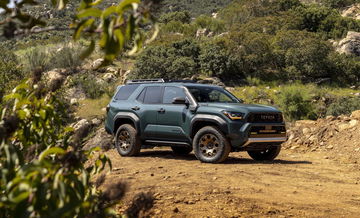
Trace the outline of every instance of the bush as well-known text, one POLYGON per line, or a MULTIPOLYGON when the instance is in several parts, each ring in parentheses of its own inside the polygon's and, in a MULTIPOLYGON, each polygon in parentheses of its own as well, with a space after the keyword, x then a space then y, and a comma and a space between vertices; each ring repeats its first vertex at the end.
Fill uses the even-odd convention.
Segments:
POLYGON ((198 57, 200 52, 200 47, 194 41, 188 40, 182 40, 169 45, 165 45, 151 46, 145 49, 142 53, 138 58, 135 64, 135 68, 134 73, 130 76, 133 78, 139 78, 143 79, 152 78, 179 79, 190 77, 195 74, 199 71, 198 61, 198 57))
POLYGON ((79 46, 72 47, 68 46, 65 46, 55 51, 52 51, 50 55, 49 67, 54 68, 68 68, 73 69, 81 65, 82 61, 80 57, 81 52, 82 48, 79 46))
POLYGON ((208 76, 213 76, 229 80, 229 76, 231 76, 233 80, 243 77, 243 75, 237 71, 237 68, 235 59, 230 52, 226 47, 223 41, 212 41, 202 46, 201 53, 199 57, 199 61, 201 68, 202 72, 210 75, 208 76))
POLYGON ((87 98, 96 99, 100 97, 104 94, 107 93, 107 87, 110 86, 100 82, 101 81, 97 81, 97 77, 95 75, 91 74, 78 74, 73 77, 70 85, 73 86, 79 86, 84 91, 87 98))
POLYGON ((58 48, 49 48, 45 49, 44 47, 40 46, 32 48, 26 52, 24 56, 25 58, 25 65, 27 70, 31 72, 38 71, 44 71, 56 68, 62 68, 73 69, 80 65, 83 62, 80 58, 81 46, 73 46, 65 45, 58 48))
POLYGON ((1 46, 0 47, 0 93, 4 93, 6 90, 6 93, 9 89, 11 90, 19 81, 23 79, 24 75, 24 74, 21 67, 19 66, 17 58, 15 54, 11 51, 5 47, 1 46))
POLYGON ((311 103, 311 99, 310 90, 306 87, 298 85, 292 85, 284 87, 280 90, 280 94, 278 94, 276 102, 283 112, 285 116, 288 120, 313 119, 317 118, 311 103))
POLYGON ((25 64, 26 70, 30 72, 39 71, 44 72, 42 71, 48 70, 49 66, 49 57, 47 52, 45 48, 40 46, 41 47, 35 47, 30 49, 26 52, 24 56, 25 58, 25 64))
POLYGON ((344 97, 342 97, 337 99, 331 104, 330 104, 327 110, 326 114, 329 115, 337 116, 342 115, 350 115, 353 111, 358 110, 360 110, 360 98, 356 97, 352 97, 348 98, 344 97))
POLYGON ((190 23, 191 18, 189 12, 185 11, 175 11, 177 12, 172 12, 164 14, 159 18, 159 22, 161 23, 165 23, 166 24, 170 22, 176 21, 184 24, 185 23, 190 23))

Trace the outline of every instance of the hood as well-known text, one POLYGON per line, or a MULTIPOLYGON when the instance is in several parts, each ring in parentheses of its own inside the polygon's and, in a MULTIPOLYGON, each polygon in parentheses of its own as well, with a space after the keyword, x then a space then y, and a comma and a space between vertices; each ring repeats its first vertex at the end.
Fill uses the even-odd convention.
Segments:
POLYGON ((275 108, 275 107, 257 104, 253 104, 233 103, 199 103, 200 107, 213 107, 229 111, 234 112, 238 112, 247 113, 245 114, 252 112, 257 113, 255 112, 268 113, 277 113, 281 112, 281 111, 275 108))

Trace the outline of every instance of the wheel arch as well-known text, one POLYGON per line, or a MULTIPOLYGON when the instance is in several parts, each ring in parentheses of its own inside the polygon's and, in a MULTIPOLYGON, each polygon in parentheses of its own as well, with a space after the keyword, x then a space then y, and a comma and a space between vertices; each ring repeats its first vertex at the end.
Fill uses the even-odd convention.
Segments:
POLYGON ((228 133, 228 126, 226 121, 220 117, 215 115, 209 115, 203 114, 205 115, 197 115, 193 118, 191 122, 190 133, 191 138, 194 138, 195 134, 202 128, 206 126, 214 126, 218 127, 226 136, 228 133))
POLYGON ((117 130, 121 125, 125 124, 129 124, 133 126, 136 130, 138 135, 139 133, 140 135, 140 120, 137 115, 134 114, 129 112, 118 112, 114 118, 114 125, 113 134, 115 134, 117 130))

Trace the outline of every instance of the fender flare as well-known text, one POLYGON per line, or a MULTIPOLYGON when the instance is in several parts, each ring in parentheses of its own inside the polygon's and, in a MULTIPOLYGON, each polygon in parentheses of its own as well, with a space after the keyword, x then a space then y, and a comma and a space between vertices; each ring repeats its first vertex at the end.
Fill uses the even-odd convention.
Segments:
POLYGON ((118 112, 114 117, 113 121, 114 123, 114 135, 115 133, 115 126, 116 120, 121 119, 129 119, 133 122, 134 126, 137 131, 138 134, 140 134, 140 121, 139 117, 135 114, 130 112, 118 112))
POLYGON ((229 131, 228 130, 228 125, 226 121, 222 118, 220 116, 207 114, 198 114, 200 115, 195 115, 191 121, 190 128, 190 134, 193 135, 193 128, 196 122, 209 122, 216 123, 225 134, 227 135, 229 131))

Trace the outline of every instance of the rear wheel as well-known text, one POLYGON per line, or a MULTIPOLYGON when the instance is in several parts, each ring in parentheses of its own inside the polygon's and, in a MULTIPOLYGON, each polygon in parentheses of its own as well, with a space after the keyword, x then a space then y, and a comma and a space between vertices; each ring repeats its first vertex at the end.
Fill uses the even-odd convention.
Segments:
POLYGON ((206 126, 198 131, 195 136, 193 142, 193 148, 195 155, 200 161, 208 163, 219 163, 224 161, 228 156, 231 150, 231 146, 229 142, 226 138, 224 134, 216 127, 210 126, 206 126))
POLYGON ((271 161, 275 159, 277 157, 281 150, 281 145, 277 145, 279 146, 272 146, 267 149, 263 151, 248 151, 249 156, 255 160, 262 161, 271 161))
POLYGON ((121 156, 135 156, 139 154, 140 153, 141 145, 141 141, 137 135, 137 133, 136 129, 132 126, 128 124, 124 124, 119 127, 116 133, 115 138, 115 145, 118 152, 121 156))
POLYGON ((192 147, 185 147, 171 146, 173 152, 178 155, 185 155, 189 154, 192 150, 192 147))

